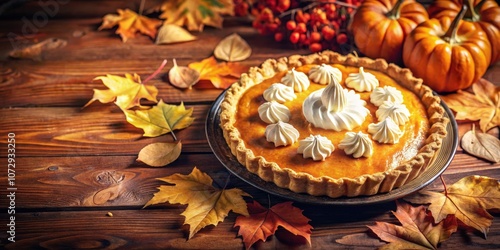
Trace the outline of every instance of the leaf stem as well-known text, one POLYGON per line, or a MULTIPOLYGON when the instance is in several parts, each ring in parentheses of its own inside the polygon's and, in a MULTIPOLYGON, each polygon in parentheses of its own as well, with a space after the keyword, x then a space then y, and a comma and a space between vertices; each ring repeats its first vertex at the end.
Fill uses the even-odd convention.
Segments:
POLYGON ((447 188, 446 184, 442 175, 440 175, 440 179, 443 185, 444 189, 445 196, 448 196, 447 188))
POLYGON ((149 76, 142 82, 143 84, 147 82, 153 78, 159 73, 160 73, 163 68, 164 68, 167 63, 167 62, 166 58, 159 67, 160 68, 158 68, 149 76))

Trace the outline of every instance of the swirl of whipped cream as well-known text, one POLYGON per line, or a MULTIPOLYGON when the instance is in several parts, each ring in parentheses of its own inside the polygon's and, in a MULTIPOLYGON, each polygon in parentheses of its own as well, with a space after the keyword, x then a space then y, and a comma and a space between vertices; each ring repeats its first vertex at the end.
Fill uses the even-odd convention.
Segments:
POLYGON ((319 135, 311 135, 304 139, 299 141, 298 153, 303 155, 304 158, 311 158, 315 161, 323 161, 327 157, 331 155, 335 148, 331 141, 327 138, 323 136, 319 135))
POLYGON ((353 132, 347 132, 343 140, 339 144, 337 148, 344 149, 345 153, 354 157, 354 158, 367 157, 371 156, 373 153, 373 145, 372 141, 367 134, 361 132, 361 131, 357 133, 353 132))
POLYGON ((382 105, 381 104, 376 112, 376 115, 379 120, 383 120, 389 117, 398 125, 404 125, 409 119, 410 113, 406 106, 404 104, 400 103, 394 103, 390 101, 384 101, 382 105))
POLYGON ((360 95, 351 90, 344 89, 335 81, 324 88, 313 92, 304 101, 302 109, 305 118, 316 127, 338 131, 345 130, 350 130, 361 125, 370 111, 365 107, 366 102, 360 98, 360 95))
POLYGON ((373 123, 368 125, 368 131, 372 136, 373 139, 381 143, 388 143, 393 144, 398 143, 400 138, 403 134, 398 125, 389 117, 375 124, 373 123))
POLYGON ((267 141, 275 143, 275 147, 281 146, 285 146, 293 144, 297 140, 299 136, 299 131, 290 124, 284 122, 278 121, 277 123, 268 125, 265 130, 265 136, 267 141))
POLYGON ((290 118, 291 114, 291 113, 288 108, 284 105, 276 102, 274 101, 270 101, 272 102, 266 102, 259 106, 258 110, 259 116, 261 120, 269 124, 278 122, 279 121, 288 122, 290 118))
POLYGON ((281 78, 281 82, 287 86, 289 86, 293 88, 295 92, 301 92, 307 90, 310 85, 310 82, 306 74, 302 72, 298 71, 296 71, 293 67, 291 70, 286 73, 284 77, 281 78))
POLYGON ((363 92, 367 92, 371 91, 379 85, 379 82, 377 78, 372 74, 368 72, 365 72, 363 67, 360 67, 358 73, 353 73, 349 74, 345 81, 347 86, 356 90, 356 91, 363 92))
POLYGON ((287 101, 290 101, 296 98, 296 95, 293 88, 280 83, 274 83, 268 88, 263 92, 263 96, 266 101, 275 101, 279 103, 283 103, 287 101))
POLYGON ((342 80, 342 72, 338 69, 326 64, 320 64, 322 65, 317 65, 312 67, 309 71, 308 73, 309 75, 309 79, 313 81, 314 82, 325 85, 331 83, 331 80, 330 75, 333 75, 335 79, 339 82, 342 80))
POLYGON ((386 86, 382 87, 376 87, 370 95, 370 102, 377 106, 378 106, 382 105, 384 101, 391 101, 395 103, 403 103, 403 96, 401 92, 394 87, 390 86, 386 86))

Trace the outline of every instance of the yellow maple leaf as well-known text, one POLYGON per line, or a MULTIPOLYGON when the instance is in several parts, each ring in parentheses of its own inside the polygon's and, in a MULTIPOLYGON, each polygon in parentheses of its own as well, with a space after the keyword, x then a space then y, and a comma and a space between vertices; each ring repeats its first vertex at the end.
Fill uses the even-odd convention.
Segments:
MULTIPOLYGON (((212 56, 199 62, 193 62, 188 65, 189 68, 197 70, 200 74, 199 80, 206 80, 210 82, 215 88, 225 89, 233 83, 237 81, 241 74, 248 71, 248 66, 243 65, 236 62, 218 63, 214 56, 212 56)), ((194 87, 199 87, 198 84, 194 87)))
POLYGON ((134 38, 137 32, 147 35, 154 39, 156 35, 157 31, 157 27, 161 25, 162 21, 160 20, 149 18, 145 16, 139 14, 129 9, 121 10, 123 9, 118 9, 117 11, 119 15, 112 14, 108 14, 103 17, 103 23, 97 30, 109 29, 119 24, 119 28, 115 32, 121 36, 123 42, 126 42, 130 38, 134 38))
POLYGON ((490 129, 500 125, 500 88, 485 79, 481 79, 472 85, 472 90, 474 94, 460 90, 456 93, 443 96, 441 97, 449 107, 456 112, 455 118, 458 120, 466 120, 475 121, 479 120, 479 124, 482 131, 486 132, 490 129))
POLYGON ((500 185, 497 179, 481 176, 467 176, 447 188, 445 192, 421 191, 413 195, 403 198, 407 201, 418 204, 430 204, 428 208, 431 211, 436 224, 443 220, 449 215, 453 215, 459 220, 465 224, 478 230, 486 236, 488 229, 491 224, 492 216, 485 210, 500 209, 500 185))
POLYGON ((97 100, 103 103, 107 103, 115 101, 115 104, 123 110, 129 109, 136 106, 141 106, 139 101, 143 98, 153 102, 157 102, 156 98, 158 91, 155 86, 151 85, 142 84, 139 75, 135 74, 125 74, 125 77, 107 74, 109 75, 97 77, 93 80, 101 80, 105 86, 110 89, 104 90, 94 89, 94 93, 93 98, 83 107, 85 107, 97 100))
POLYGON ((158 104, 147 110, 128 110, 124 111, 128 122, 136 127, 144 130, 144 136, 151 137, 157 136, 188 127, 195 120, 192 116, 193 108, 185 109, 183 103, 176 105, 165 104, 161 99, 158 104))
POLYGON ((221 15, 234 15, 234 4, 232 0, 168 0, 163 2, 159 9, 163 12, 159 17, 166 19, 165 23, 170 24, 174 24, 180 26, 185 26, 189 30, 203 31, 204 25, 213 26, 211 27, 221 28, 222 26, 223 19, 221 15))
POLYGON ((158 192, 154 194, 153 198, 146 203, 145 207, 155 204, 167 202, 174 204, 179 204, 188 205, 186 209, 181 215, 185 216, 185 224, 190 225, 190 231, 188 239, 192 238, 197 232, 208 225, 212 225, 216 226, 218 223, 223 221, 230 211, 247 216, 249 215, 243 196, 251 196, 238 188, 226 189, 218 189, 212 186, 213 180, 206 174, 195 167, 189 175, 176 174, 158 179, 174 185, 161 185, 158 192))

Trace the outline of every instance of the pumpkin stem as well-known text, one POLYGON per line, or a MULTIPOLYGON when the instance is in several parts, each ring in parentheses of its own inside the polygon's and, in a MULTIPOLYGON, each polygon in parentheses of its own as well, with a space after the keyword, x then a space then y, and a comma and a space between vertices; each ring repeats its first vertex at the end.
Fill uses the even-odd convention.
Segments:
POLYGON ((442 39, 451 44, 455 43, 457 40, 456 36, 460 22, 464 17, 469 8, 468 7, 470 0, 464 0, 464 2, 460 11, 452 22, 450 26, 445 34, 442 38, 442 39))
POLYGON ((479 13, 481 8, 486 1, 487 0, 483 0, 479 2, 475 7, 474 4, 474 0, 470 0, 468 1, 464 1, 463 5, 464 4, 467 4, 469 9, 467 11, 464 17, 465 20, 470 20, 468 21, 476 22, 480 20, 480 15, 479 13))
POLYGON ((398 0, 393 7, 386 15, 389 19, 398 19, 400 16, 400 11, 402 3, 406 0, 398 0))

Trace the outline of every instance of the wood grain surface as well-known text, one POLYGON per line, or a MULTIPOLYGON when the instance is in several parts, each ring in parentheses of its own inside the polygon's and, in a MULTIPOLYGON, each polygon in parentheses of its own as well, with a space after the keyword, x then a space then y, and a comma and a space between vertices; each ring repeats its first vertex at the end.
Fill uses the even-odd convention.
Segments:
MULTIPOLYGON (((139 1, 102 1, 72 0, 61 6, 59 12, 34 34, 23 34, 23 16, 29 20, 41 8, 33 1, 11 7, 9 12, 0 13, 0 133, 0 207, 0 248, 17 249, 244 249, 243 243, 233 226, 236 215, 232 213, 216 227, 212 226, 203 229, 191 239, 187 240, 187 226, 183 225, 184 217, 180 215, 186 206, 171 204, 163 204, 142 208, 162 183, 158 178, 176 173, 189 174, 194 166, 210 175, 216 184, 222 186, 230 178, 228 186, 241 188, 262 204, 283 202, 282 198, 272 196, 229 174, 211 151, 205 133, 205 120, 212 103, 221 93, 221 89, 202 89, 182 90, 167 84, 166 75, 175 57, 180 66, 209 57, 217 42, 227 35, 237 32, 253 47, 252 57, 242 63, 248 66, 257 66, 266 59, 310 52, 285 47, 257 33, 247 19, 232 19, 225 21, 223 29, 206 28, 204 32, 194 34, 199 38, 193 42, 163 46, 155 45, 151 39, 141 36, 123 43, 113 30, 97 31, 103 14, 112 13, 119 7, 138 8, 139 1), (107 74, 138 73, 143 79, 151 74, 160 64, 163 59, 169 60, 167 67, 151 81, 159 90, 159 97, 168 103, 177 104, 183 101, 187 108, 194 108, 195 122, 187 128, 174 133, 183 143, 182 155, 175 162, 164 168, 152 168, 136 161, 138 150, 152 142, 164 142, 173 140, 169 134, 154 138, 142 137, 142 130, 127 123, 123 114, 115 105, 96 102, 82 109, 92 97, 94 88, 104 89, 103 83, 92 79, 107 74), (7 196, 7 133, 15 133, 16 145, 16 196, 15 203, 16 243, 7 241, 9 216, 6 212, 10 202, 7 196), (43 52, 41 60, 15 59, 8 57, 8 53, 21 41, 37 42, 49 38, 66 39, 67 46, 43 52), (8 34, 16 34, 18 40, 13 43, 8 34)), ((361 242, 356 246, 339 244, 336 240, 358 233, 364 233, 377 221, 397 223, 390 211, 395 209, 395 203, 391 201, 377 205, 349 207, 295 203, 312 222, 312 246, 303 245, 295 248, 332 249, 376 249, 376 245, 361 242)), ((500 179, 500 164, 493 164, 476 158, 466 153, 459 147, 453 160, 442 176, 447 183, 452 183, 465 176, 482 175, 500 179)), ((475 231, 459 231, 441 245, 441 249, 500 249, 500 222, 497 212, 486 239, 475 231)), ((273 237, 256 245, 256 249, 290 249, 289 245, 273 237)), ((500 63, 488 69, 484 77, 500 86, 500 63)), ((471 128, 471 123, 460 122, 459 137, 471 128)), ((439 179, 428 185, 428 189, 443 190, 439 179)), ((156 1, 148 1, 148 7, 153 6, 156 1)), ((490 132, 498 137, 497 128, 490 132)))

